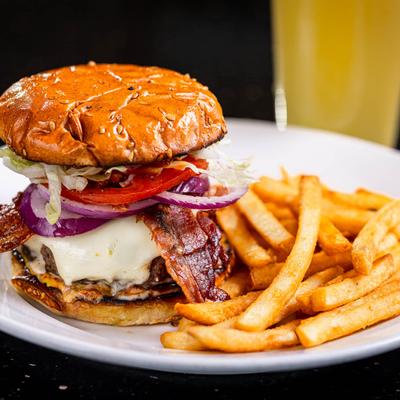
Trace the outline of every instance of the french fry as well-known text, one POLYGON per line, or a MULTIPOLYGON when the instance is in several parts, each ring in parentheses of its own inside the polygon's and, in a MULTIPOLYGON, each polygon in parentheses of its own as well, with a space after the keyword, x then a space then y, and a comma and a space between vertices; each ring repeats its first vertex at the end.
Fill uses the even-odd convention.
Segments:
POLYGON ((379 244, 377 249, 376 258, 379 258, 383 256, 388 253, 390 249, 398 243, 398 238, 396 234, 392 232, 389 232, 382 240, 379 244))
POLYGON ((239 209, 253 227, 269 245, 277 250, 288 254, 290 251, 294 243, 294 236, 288 232, 267 208, 257 195, 253 191, 249 190, 237 203, 239 209))
POLYGON ((164 348, 174 349, 178 350, 195 351, 206 350, 207 348, 198 340, 194 336, 190 335, 187 331, 174 331, 170 332, 164 332, 160 337, 160 341, 164 348))
POLYGON ((299 224, 298 233, 296 237, 295 243, 284 265, 277 276, 270 285, 245 312, 240 315, 237 322, 237 328, 248 331, 261 331, 265 329, 273 323, 285 305, 295 293, 303 278, 311 262, 316 244, 320 222, 322 191, 318 178, 311 176, 302 176, 300 185, 299 208, 299 224))
POLYGON ((249 292, 245 295, 241 296, 222 302, 189 303, 184 304, 176 303, 175 308, 179 315, 203 325, 212 325, 230 318, 239 314, 243 311, 259 296, 260 292, 249 292))
POLYGON ((352 258, 354 269, 361 273, 366 274, 370 273, 374 261, 378 252, 379 245, 382 241, 387 233, 394 227, 400 224, 400 200, 394 200, 383 207, 370 219, 360 232, 353 242, 352 254, 352 258))
POLYGON ((186 331, 189 327, 194 326, 199 324, 196 322, 183 317, 179 321, 177 328, 178 331, 186 331))
POLYGON ((252 185, 252 189, 260 196, 263 201, 268 202, 272 201, 280 205, 292 207, 291 206, 296 203, 298 196, 298 190, 288 185, 283 182, 269 177, 263 176, 260 180, 252 185))
POLYGON ((364 210, 336 204, 327 199, 324 199, 323 204, 323 214, 330 219, 335 226, 342 232, 347 232, 353 235, 357 235, 363 227, 376 212, 364 210))
POLYGON ((370 274, 366 275, 359 274, 356 276, 346 278, 340 282, 334 283, 327 286, 315 289, 310 295, 311 307, 314 312, 325 311, 333 309, 357 299, 367 294, 377 288, 393 274, 396 269, 394 265, 392 255, 388 254, 375 262, 370 274))
POLYGON ((326 283, 328 284, 324 285, 326 286, 341 282, 345 279, 350 278, 352 278, 359 275, 354 269, 351 269, 339 275, 333 279, 326 283))
POLYGON ((400 225, 393 227, 392 231, 396 236, 398 239, 399 241, 400 239, 400 225))
POLYGON ((325 270, 315 274, 310 277, 302 282, 299 286, 296 292, 290 300, 286 304, 277 317, 273 323, 274 324, 282 320, 299 310, 300 310, 302 303, 298 300, 304 296, 310 294, 313 290, 323 285, 335 277, 343 272, 343 268, 339 267, 332 267, 325 270))
POLYGON ((294 236, 296 236, 298 228, 298 223, 296 219, 294 218, 286 218, 280 220, 281 224, 285 227, 285 229, 289 232, 294 236))
POLYGON ((369 294, 359 299, 333 310, 324 312, 302 321, 296 330, 301 343, 304 347, 311 347, 347 335, 365 328, 378 322, 384 320, 391 318, 400 314, 400 280, 394 280, 376 289, 369 294))
POLYGON ((320 225, 318 236, 318 242, 321 248, 329 255, 338 253, 342 253, 350 250, 352 246, 351 242, 344 236, 326 216, 321 216, 321 220, 320 225))
POLYGON ((352 267, 351 252, 340 253, 329 256, 325 252, 321 251, 313 255, 311 263, 306 273, 306 277, 314 274, 315 273, 330 267, 339 265, 346 270, 352 267))
POLYGON ((238 210, 233 205, 219 210, 216 213, 218 222, 226 234, 229 240, 244 263, 251 268, 263 267, 273 262, 274 259, 270 252, 260 246, 253 236, 251 234, 238 210))
MULTIPOLYGON (((340 266, 346 270, 352 267, 351 256, 351 252, 341 253, 329 256, 323 251, 314 254, 310 265, 305 275, 305 279, 316 273, 336 266, 340 266)), ((252 284, 252 290, 261 290, 267 288, 278 274, 284 265, 284 263, 272 263, 266 267, 251 270, 250 273, 252 284)))
POLYGON ((219 285, 219 289, 220 288, 229 294, 230 297, 233 298, 244 294, 249 291, 252 285, 250 275, 248 270, 241 270, 243 271, 238 271, 229 277, 219 285))
POLYGON ((280 169, 282 180, 284 183, 293 188, 296 190, 298 190, 301 176, 300 175, 292 176, 289 174, 287 170, 283 167, 280 168, 280 169))
POLYGON ((268 210, 279 220, 287 219, 291 218, 295 218, 295 216, 292 210, 288 207, 279 205, 275 203, 271 202, 267 202, 265 203, 264 203, 268 210))
POLYGON ((391 249, 387 251, 392 255, 394 263, 396 267, 396 268, 400 269, 400 243, 397 243, 396 245, 391 248, 391 249))
POLYGON ((368 210, 377 210, 384 206, 392 200, 391 198, 385 195, 370 192, 363 189, 360 189, 355 192, 351 194, 338 192, 330 190, 324 191, 324 196, 330 200, 335 203, 357 208, 368 210))
POLYGON ((270 285, 275 278, 277 276, 284 265, 283 261, 282 263, 274 263, 270 264, 264 268, 255 268, 250 270, 250 274, 252 283, 252 290, 261 290, 265 289, 270 286, 270 285))
POLYGON ((223 329, 215 327, 204 327, 198 326, 190 328, 188 332, 203 344, 206 348, 226 352, 248 352, 263 351, 277 349, 295 345, 299 343, 295 330, 298 325, 299 321, 292 321, 285 325, 261 332, 245 332, 235 329, 223 329))
MULTIPOLYGON (((205 346, 198 340, 187 332, 191 327, 198 326, 202 326, 193 321, 182 318, 179 322, 184 321, 183 323, 178 325, 178 331, 168 332, 163 333, 160 338, 162 345, 166 348, 181 350, 192 351, 206 350, 205 346)), ((237 319, 237 317, 233 317, 217 324, 212 326, 213 327, 221 329, 233 329, 237 319)))

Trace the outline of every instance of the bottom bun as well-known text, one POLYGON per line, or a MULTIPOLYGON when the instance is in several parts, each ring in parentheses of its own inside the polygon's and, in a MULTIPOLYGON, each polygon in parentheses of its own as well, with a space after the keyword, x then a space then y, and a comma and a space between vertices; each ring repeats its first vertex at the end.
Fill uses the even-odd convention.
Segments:
POLYGON ((148 325, 171 322, 177 317, 174 307, 177 302, 185 302, 185 299, 181 296, 148 299, 123 302, 119 301, 103 301, 97 304, 84 301, 65 302, 61 293, 58 289, 49 287, 42 283, 33 275, 28 272, 23 264, 14 255, 12 258, 12 267, 13 277, 11 282, 19 294, 40 304, 53 313, 62 316, 89 322, 121 326, 144 325, 148 325))

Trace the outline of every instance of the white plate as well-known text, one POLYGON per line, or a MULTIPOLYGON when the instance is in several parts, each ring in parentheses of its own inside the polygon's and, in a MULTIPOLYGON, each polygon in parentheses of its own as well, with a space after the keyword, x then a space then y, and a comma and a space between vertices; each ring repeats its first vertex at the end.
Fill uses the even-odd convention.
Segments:
MULTIPOLYGON (((24 300, 16 294, 8 282, 9 268, 3 262, 0 274, 0 329, 20 338, 53 349, 99 361, 157 370, 203 374, 231 374, 289 370, 321 366, 359 359, 400 347, 400 318, 393 319, 359 333, 307 350, 299 348, 288 350, 246 354, 227 354, 183 352, 163 349, 159 342, 159 334, 172 328, 168 326, 118 328, 87 323, 56 317, 24 300)), ((273 124, 246 120, 230 120, 228 124, 232 143, 227 151, 234 157, 242 158, 252 155, 256 172, 260 174, 278 175, 280 166, 284 165, 292 173, 301 172, 319 174, 323 181, 338 189, 349 190, 363 186, 400 197, 400 186, 395 175, 400 169, 400 153, 384 147, 338 135, 297 128, 292 128, 285 132, 278 132, 273 124)), ((15 193, 26 185, 26 180, 0 166, 0 203, 10 200, 15 193)))

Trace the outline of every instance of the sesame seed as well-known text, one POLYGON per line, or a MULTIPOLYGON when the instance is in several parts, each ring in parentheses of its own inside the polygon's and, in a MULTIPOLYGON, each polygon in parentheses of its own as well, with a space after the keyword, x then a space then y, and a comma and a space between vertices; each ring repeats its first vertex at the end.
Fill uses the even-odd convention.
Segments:
POLYGON ((65 390, 69 387, 67 385, 59 385, 59 390, 65 390))
POLYGON ((91 60, 91 61, 88 62, 88 65, 91 66, 95 66, 96 64, 96 62, 95 62, 91 60))
POLYGON ((120 125, 119 124, 116 128, 118 134, 121 134, 123 130, 123 127, 120 125))
POLYGON ((99 132, 100 134, 104 134, 106 131, 105 127, 100 127, 99 132))
POLYGON ((49 121, 49 127, 51 131, 55 130, 55 128, 56 126, 54 121, 49 121))

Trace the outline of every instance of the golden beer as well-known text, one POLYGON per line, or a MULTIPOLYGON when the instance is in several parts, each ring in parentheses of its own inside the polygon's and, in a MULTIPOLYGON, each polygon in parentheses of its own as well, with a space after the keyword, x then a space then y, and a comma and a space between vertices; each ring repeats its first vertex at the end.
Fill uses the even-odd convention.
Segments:
POLYGON ((391 146, 395 144, 398 121, 400 82, 400 0, 272 0, 272 12, 273 20, 276 106, 276 115, 278 126, 283 126, 287 123, 331 130, 356 136, 391 146))

